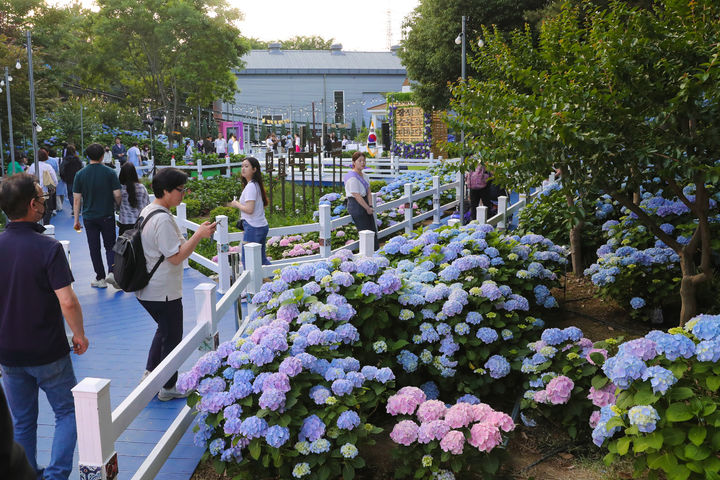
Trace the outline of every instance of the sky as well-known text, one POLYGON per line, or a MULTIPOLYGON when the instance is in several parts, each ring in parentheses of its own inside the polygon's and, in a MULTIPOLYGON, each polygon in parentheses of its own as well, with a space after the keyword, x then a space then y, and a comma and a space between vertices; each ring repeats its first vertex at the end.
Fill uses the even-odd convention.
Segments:
POLYGON ((419 0, 304 0, 274 0, 267 2, 252 0, 229 0, 230 4, 242 12, 245 18, 239 25, 241 33, 247 37, 253 37, 263 40, 283 40, 297 35, 304 36, 320 36, 326 39, 333 38, 336 43, 341 43, 344 50, 365 51, 388 51, 387 41, 388 11, 390 11, 391 39, 390 45, 398 44, 401 39, 401 28, 404 18, 419 4, 419 0))

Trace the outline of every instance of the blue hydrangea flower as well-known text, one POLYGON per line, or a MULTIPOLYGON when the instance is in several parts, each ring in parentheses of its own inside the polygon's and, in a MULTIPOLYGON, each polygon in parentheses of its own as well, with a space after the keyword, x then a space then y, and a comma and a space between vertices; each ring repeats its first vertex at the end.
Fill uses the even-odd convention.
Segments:
POLYGON ((341 413, 337 420, 337 424, 338 428, 346 430, 352 430, 360 425, 360 417, 355 411, 351 410, 346 411, 341 413))
POLYGON ((290 437, 290 433, 288 428, 279 426, 280 425, 275 425, 268 428, 265 433, 265 439, 269 446, 276 448, 280 448, 282 446, 288 441, 290 437))
POLYGON ((483 343, 488 344, 492 343, 498 339, 498 334, 494 329, 486 327, 482 327, 477 330, 476 337, 482 341, 483 343))
POLYGON ((633 381, 641 378, 647 367, 642 360, 632 355, 619 353, 619 354, 608 359, 604 364, 602 369, 606 376, 612 380, 615 385, 622 389, 627 389, 633 381))
POLYGON ((297 438, 301 441, 306 441, 312 442, 322 437, 325 432, 326 426, 322 420, 315 414, 305 418, 297 438))
POLYGON ((628 412, 628 418, 631 425, 637 426, 639 431, 645 433, 652 433, 656 428, 656 423, 660 418, 656 410, 652 406, 646 405, 639 405, 631 408, 628 412))
POLYGON ((485 364, 484 367, 489 373, 492 378, 497 379, 507 376, 510 372, 510 364, 503 356, 499 355, 492 355, 485 364))
POLYGON ((650 379, 654 394, 657 393, 665 394, 669 387, 676 383, 678 380, 671 371, 660 366, 651 366, 645 370, 642 376, 643 381, 650 379))
POLYGON ((645 300, 640 297, 634 297, 630 300, 630 304, 632 308, 636 310, 641 308, 645 306, 646 305, 645 300))

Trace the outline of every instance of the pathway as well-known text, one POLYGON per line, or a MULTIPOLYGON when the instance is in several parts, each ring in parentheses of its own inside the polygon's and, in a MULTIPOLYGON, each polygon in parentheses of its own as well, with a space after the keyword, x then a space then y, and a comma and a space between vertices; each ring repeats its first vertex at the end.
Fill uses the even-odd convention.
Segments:
MULTIPOLYGON (((89 286, 94 276, 84 232, 79 234, 73 230, 67 202, 65 210, 52 218, 57 240, 70 240, 70 254, 72 271, 75 279, 74 288, 83 308, 86 335, 90 342, 90 349, 83 356, 71 355, 78 381, 85 377, 107 378, 111 380, 111 403, 114 410, 139 383, 145 368, 146 355, 155 330, 155 324, 133 295, 112 288, 96 289, 89 286)), ((185 404, 185 400, 161 402, 154 398, 116 442, 120 480, 129 480, 185 404)), ((156 478, 160 480, 189 480, 197 465, 204 450, 192 444, 192 431, 188 430, 156 478)), ((41 392, 38 434, 38 463, 45 466, 49 460, 54 423, 52 410, 41 392)), ((190 332, 195 323, 194 286, 210 280, 191 268, 184 271, 184 333, 190 332)), ((232 311, 219 324, 221 342, 230 339, 235 330, 232 311)), ((197 352, 180 370, 188 370, 201 353, 197 352)), ((80 478, 77 468, 78 457, 76 449, 72 479, 80 478)))

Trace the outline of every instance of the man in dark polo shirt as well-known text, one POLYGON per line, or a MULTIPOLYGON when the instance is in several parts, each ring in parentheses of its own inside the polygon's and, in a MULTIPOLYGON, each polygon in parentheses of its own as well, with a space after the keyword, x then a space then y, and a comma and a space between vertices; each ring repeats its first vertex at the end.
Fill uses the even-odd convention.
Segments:
POLYGON ((113 249, 116 239, 116 230, 114 212, 115 205, 121 204, 121 186, 116 172, 102 163, 104 152, 102 145, 95 143, 86 148, 85 154, 91 162, 76 174, 73 184, 74 214, 74 227, 78 232, 81 228, 79 220, 80 207, 82 203, 82 213, 91 259, 96 276, 91 282, 91 287, 106 288, 108 283, 114 287, 120 288, 115 281, 112 269, 114 262, 114 253, 113 249), (101 236, 105 250, 108 274, 106 278, 102 257, 100 242, 101 236))
POLYGON ((82 354, 88 349, 88 340, 85 336, 81 307, 72 288, 73 277, 61 244, 53 238, 43 235, 44 228, 37 223, 44 215, 46 198, 40 186, 31 175, 20 173, 5 179, 0 185, 0 207, 11 221, 0 236, 0 357, 3 385, 14 420, 15 439, 24 449, 31 466, 38 472, 38 478, 50 480, 67 480, 72 470, 73 455, 77 438, 73 397, 70 389, 76 384, 63 322, 63 316, 73 334, 72 341, 75 353, 82 354), (50 463, 44 470, 38 469, 36 459, 38 400, 39 388, 44 391, 55 415, 55 430, 50 463))

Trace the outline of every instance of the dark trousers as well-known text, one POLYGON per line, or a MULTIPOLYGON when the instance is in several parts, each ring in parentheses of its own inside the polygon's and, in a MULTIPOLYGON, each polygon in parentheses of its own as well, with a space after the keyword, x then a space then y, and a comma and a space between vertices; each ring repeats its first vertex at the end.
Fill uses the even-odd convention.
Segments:
POLYGON ((347 207, 348 211, 352 218, 357 228, 358 232, 365 230, 375 231, 374 240, 374 249, 376 252, 379 248, 379 240, 377 234, 377 226, 375 223, 373 215, 368 214, 366 210, 359 204, 355 198, 352 197, 348 198, 347 207))
MULTIPOLYGON (((149 301, 139 300, 140 303, 146 310, 157 324, 157 329, 151 344, 147 359, 146 368, 148 371, 152 371, 163 361, 182 340, 183 332, 183 311, 182 298, 170 301, 149 301)), ((176 371, 165 384, 164 388, 169 389, 174 387, 178 376, 176 371)))
POLYGON ((97 280, 105 277, 105 271, 102 259, 100 244, 100 237, 102 236, 103 245, 105 249, 106 259, 108 266, 108 273, 112 272, 112 268, 114 263, 114 253, 113 249, 116 239, 115 221, 113 216, 99 219, 84 219, 84 224, 90 252, 91 259, 96 275, 97 280))
POLYGON ((124 224, 119 222, 117 223, 118 229, 118 236, 122 235, 125 231, 132 229, 134 226, 134 224, 124 224))

